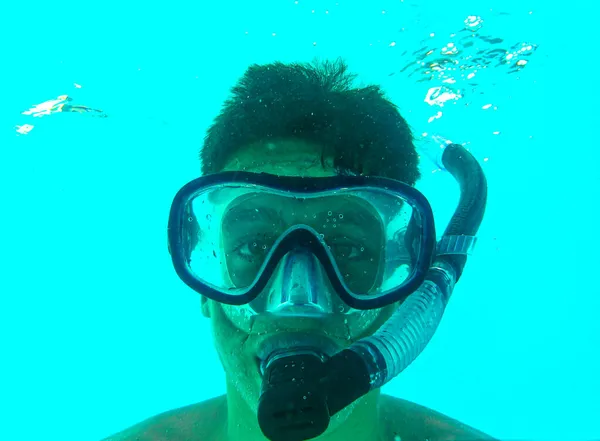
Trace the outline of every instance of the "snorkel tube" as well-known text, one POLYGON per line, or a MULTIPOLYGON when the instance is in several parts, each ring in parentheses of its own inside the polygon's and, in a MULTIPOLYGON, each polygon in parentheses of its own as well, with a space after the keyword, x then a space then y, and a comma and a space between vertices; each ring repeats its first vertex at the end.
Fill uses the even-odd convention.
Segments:
POLYGON ((330 417, 370 391, 386 384, 415 360, 429 342, 439 324, 455 284, 459 279, 466 263, 467 253, 474 244, 476 234, 483 218, 487 197, 487 182, 481 167, 473 156, 461 145, 449 144, 444 150, 441 160, 444 166, 459 183, 461 194, 459 203, 437 247, 436 254, 424 283, 402 303, 384 325, 373 335, 360 340, 325 361, 317 352, 309 349, 272 355, 266 363, 258 412, 258 421, 264 435, 271 441, 303 441, 319 436, 328 428, 330 417))

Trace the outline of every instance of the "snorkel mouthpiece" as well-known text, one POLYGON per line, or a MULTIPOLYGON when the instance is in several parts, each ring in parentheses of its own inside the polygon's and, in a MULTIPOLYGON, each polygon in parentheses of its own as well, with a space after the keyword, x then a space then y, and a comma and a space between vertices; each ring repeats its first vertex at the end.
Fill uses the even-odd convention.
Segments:
POLYGON ((263 376, 263 381, 258 410, 258 422, 263 433, 270 441, 301 441, 313 438, 324 432, 329 425, 330 415, 327 405, 327 394, 320 382, 324 375, 325 367, 317 353, 302 352, 288 354, 269 360, 263 376))
POLYGON ((405 369, 421 353, 437 329, 455 284, 460 277, 484 214, 487 197, 487 183, 481 167, 472 155, 459 144, 449 144, 442 154, 443 165, 460 184, 461 194, 459 203, 442 239, 438 244, 436 255, 423 284, 403 301, 384 325, 373 335, 360 340, 328 359, 322 358, 317 350, 289 348, 268 357, 265 365, 262 388, 258 409, 258 422, 265 436, 272 441, 304 441, 321 435, 327 428, 331 417, 371 390, 381 387, 405 369))
POLYGON ((327 429, 332 416, 371 390, 369 373, 367 367, 359 354, 350 350, 343 350, 327 361, 315 351, 305 350, 293 351, 275 356, 268 360, 264 374, 261 395, 258 408, 258 422, 263 433, 270 441, 302 441, 317 437, 327 429))

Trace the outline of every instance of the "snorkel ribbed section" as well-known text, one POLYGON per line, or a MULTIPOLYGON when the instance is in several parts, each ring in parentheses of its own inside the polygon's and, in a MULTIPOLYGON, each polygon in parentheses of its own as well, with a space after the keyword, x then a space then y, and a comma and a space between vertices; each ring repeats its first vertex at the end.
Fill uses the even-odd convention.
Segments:
POLYGON ((415 360, 429 342, 439 325, 454 284, 453 269, 449 268, 432 268, 426 280, 416 292, 411 295, 401 304, 390 318, 376 333, 357 342, 349 348, 361 355, 367 366, 370 376, 370 389, 381 387, 401 372, 411 363, 415 360), (435 279, 443 282, 438 284, 435 279))
MULTIPOLYGON (((371 390, 384 385, 410 365, 423 350, 430 340, 438 327, 455 284, 463 270, 466 260, 465 255, 440 255, 434 261, 423 284, 401 304, 390 318, 376 333, 353 344, 348 350, 358 354, 365 366, 354 366, 354 371, 363 371, 364 384, 357 387, 371 390)), ((444 165, 460 184, 461 196, 459 204, 444 235, 458 236, 463 235, 474 236, 479 228, 485 208, 487 195, 487 183, 481 167, 472 155, 460 145, 452 144, 447 146, 442 158, 444 165)), ((330 359, 334 362, 337 356, 349 358, 343 351, 330 359)), ((335 409, 341 407, 341 403, 336 403, 335 409)))

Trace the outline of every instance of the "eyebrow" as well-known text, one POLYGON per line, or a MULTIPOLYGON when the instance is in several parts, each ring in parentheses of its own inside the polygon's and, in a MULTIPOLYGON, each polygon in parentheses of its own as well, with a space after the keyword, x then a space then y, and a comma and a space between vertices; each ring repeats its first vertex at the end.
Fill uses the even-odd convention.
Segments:
POLYGON ((362 212, 351 211, 344 214, 343 220, 354 224, 357 226, 363 226, 374 221, 377 222, 377 218, 370 213, 367 214, 362 212))
MULTIPOLYGON (((243 200, 241 204, 237 204, 228 210, 223 216, 223 225, 232 226, 236 222, 242 222, 271 221, 277 224, 281 224, 281 217, 278 210, 264 206, 251 206, 247 207, 243 200)), ((339 219, 338 215, 343 214, 343 224, 352 224, 358 227, 364 227, 365 225, 374 224, 379 225, 381 220, 379 214, 372 213, 363 209, 365 207, 353 207, 346 212, 342 206, 330 211, 344 211, 343 213, 339 213, 335 216, 339 219)), ((326 213, 325 208, 319 212, 322 215, 326 213)), ((300 218, 298 223, 302 222, 300 218)))
POLYGON ((232 208, 225 213, 223 217, 223 224, 230 224, 236 222, 243 221, 248 222, 260 220, 277 220, 278 216, 277 211, 271 208, 266 207, 256 208, 250 208, 240 207, 239 205, 232 208), (234 219, 230 219, 233 215, 234 219))

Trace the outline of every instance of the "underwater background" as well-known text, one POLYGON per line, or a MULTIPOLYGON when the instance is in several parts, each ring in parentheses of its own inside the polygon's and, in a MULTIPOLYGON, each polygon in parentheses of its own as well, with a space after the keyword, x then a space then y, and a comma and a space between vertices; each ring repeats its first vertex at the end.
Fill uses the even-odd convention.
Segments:
MULTIPOLYGON (((481 163, 488 178, 489 201, 476 250, 455 290, 438 331, 421 356, 383 391, 437 410, 500 439, 539 440, 588 440, 600 438, 600 337, 598 269, 598 91, 597 6, 591 3, 555 5, 540 0, 447 2, 406 0, 345 1, 289 0, 206 2, 45 2, 35 1, 0 6, 0 260, 0 407, 2 440, 96 441, 151 416, 225 393, 224 373, 212 345, 208 321, 200 315, 200 298, 177 278, 167 251, 166 226, 170 205, 177 189, 200 174, 198 154, 205 132, 232 87, 250 64, 344 58, 361 84, 379 83, 412 127, 423 152, 443 139, 466 145, 481 163)), ((432 203, 440 234, 459 197, 455 181, 424 155, 421 164, 424 178, 416 185, 432 203)))

